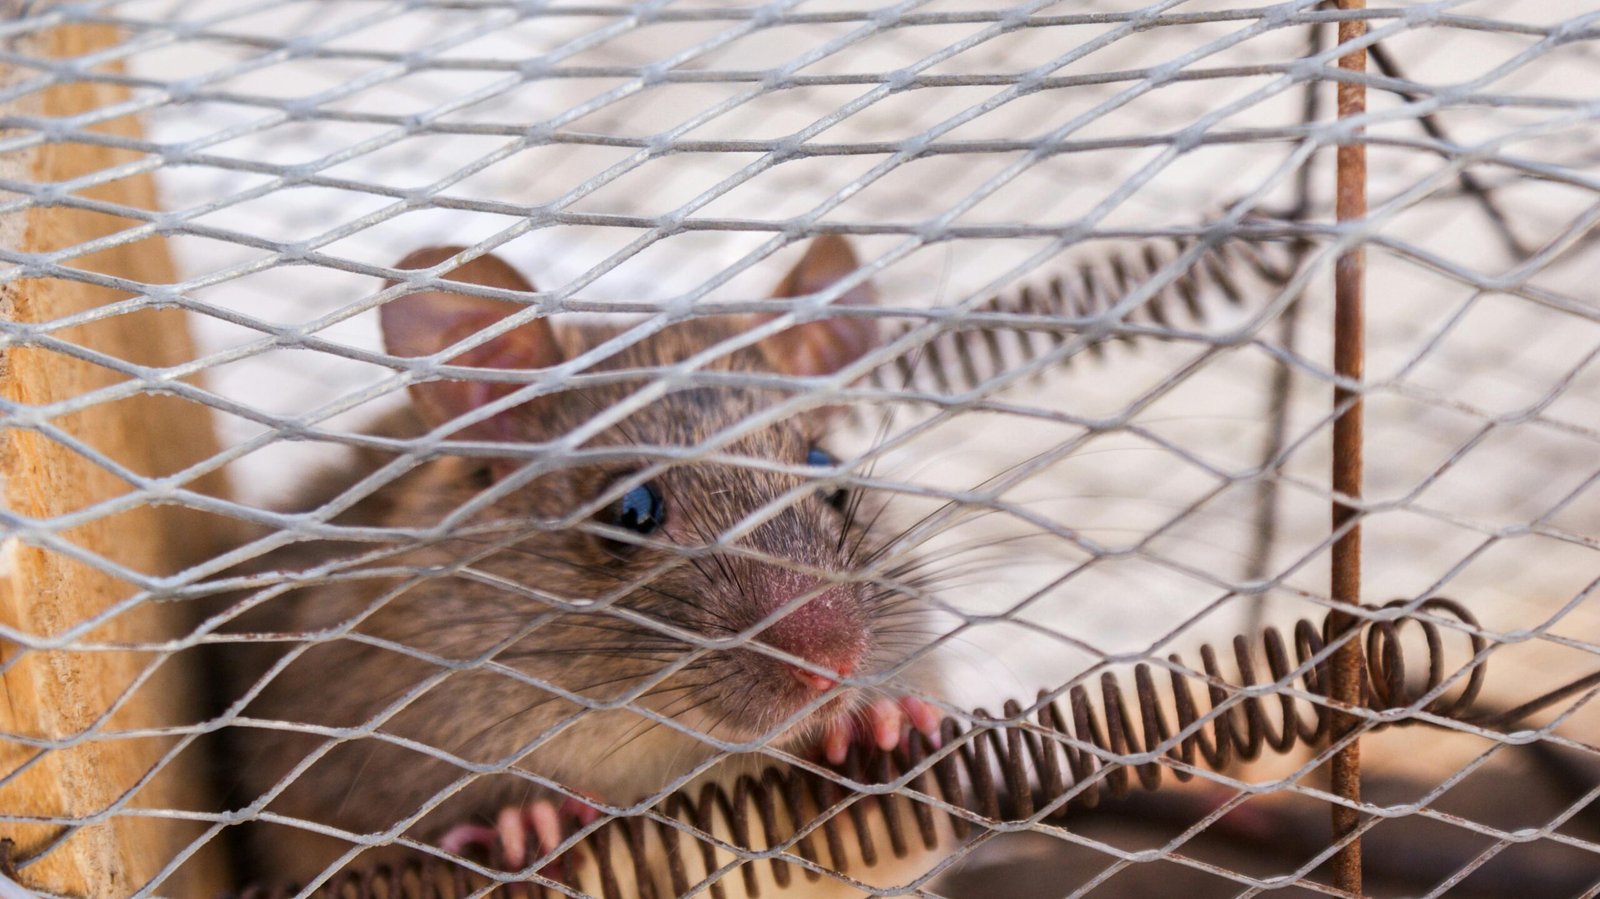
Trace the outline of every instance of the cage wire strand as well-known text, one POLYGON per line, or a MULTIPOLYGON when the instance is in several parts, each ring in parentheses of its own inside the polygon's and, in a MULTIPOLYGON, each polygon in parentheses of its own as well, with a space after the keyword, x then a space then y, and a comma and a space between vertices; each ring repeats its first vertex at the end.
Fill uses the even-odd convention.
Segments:
MULTIPOLYGON (((41 321, 6 321, 3 346, 76 360, 124 378, 43 402, 5 402, 6 425, 57 445, 118 480, 126 492, 41 516, 4 512, 7 544, 73 560, 128 585, 122 599, 46 633, 0 622, 10 675, 48 653, 149 656, 96 714, 66 735, 5 734, 32 754, 0 777, 3 790, 77 746, 171 739, 141 774, 92 814, 0 813, 0 821, 60 828, 18 867, 24 877, 93 825, 171 819, 197 824, 130 894, 160 895, 245 819, 336 834, 348 847, 300 896, 368 848, 395 845, 447 859, 409 828, 491 773, 584 801, 570 785, 514 763, 592 715, 616 709, 699 737, 714 753, 634 803, 615 801, 562 845, 587 847, 612 822, 645 821, 723 854, 698 884, 728 884, 775 858, 875 895, 962 895, 956 872, 1017 835, 1043 834, 1109 862, 1069 895, 1112 895, 1140 869, 1168 863, 1254 893, 1289 886, 1340 896, 1319 871, 1362 836, 1418 819, 1491 840, 1425 890, 1445 896, 1520 846, 1547 841, 1593 856, 1600 847, 1569 829, 1598 795, 1592 787, 1542 824, 1506 827, 1440 808, 1515 748, 1550 745, 1594 757, 1592 688, 1566 698, 1539 727, 1512 734, 1425 709, 1491 657, 1562 658, 1563 672, 1594 668, 1592 575, 1575 586, 1498 588, 1484 570, 1508 544, 1535 539, 1593 551, 1595 524, 1582 522, 1595 476, 1462 512, 1455 482, 1511 432, 1530 441, 1573 439, 1548 465, 1576 476, 1597 436, 1570 408, 1594 382, 1594 346, 1546 364, 1555 379, 1513 406, 1430 375, 1464 340, 1485 343, 1480 317, 1511 299, 1569 322, 1567 343, 1600 317, 1583 295, 1582 251, 1594 234, 1595 159, 1563 152, 1559 140, 1593 133, 1593 99, 1500 86, 1561 72, 1560 52, 1600 38, 1592 12, 1542 24, 1456 2, 1339 11, 1312 0, 1233 9, 1181 0, 1060 15, 1049 1, 962 10, 917 0, 883 6, 476 3, 325 3, 326 16, 263 21, 275 4, 97 2, 30 6, 0 30, 9 79, 0 157, 82 145, 133 157, 55 182, 0 172, 0 215, 69 211, 117 220, 106 233, 52 248, 0 247, 0 288, 43 281, 99 287, 127 297, 41 321), (1351 718, 1351 731, 1273 774, 1208 770, 1167 757, 1194 729, 1137 754, 1064 740, 1101 763, 1071 797, 1146 763, 1172 767, 1227 795, 1150 849, 1048 823, 1045 809, 1010 822, 965 810, 979 834, 886 886, 796 854, 821 824, 762 848, 733 842, 657 806, 731 755, 753 750, 845 787, 828 817, 844 818, 894 795, 955 813, 960 803, 851 777, 760 739, 729 739, 649 706, 650 691, 708 658, 734 649, 825 672, 758 635, 806 604, 800 595, 728 638, 696 634, 630 611, 629 593, 705 557, 784 566, 834 583, 837 573, 738 545, 812 497, 818 485, 870 494, 884 510, 924 504, 861 577, 894 582, 896 567, 974 527, 1009 566, 993 599, 934 589, 929 608, 950 621, 895 668, 1006 627, 1057 658, 1031 674, 1048 699, 998 722, 933 692, 912 690, 970 728, 948 757, 1133 663, 1228 695, 1189 727, 1204 730, 1252 699, 1286 697, 1351 718), (1270 683, 1245 688, 1166 657, 1237 622, 1286 620, 1269 606, 1339 610, 1342 601, 1311 577, 1341 535, 1306 525, 1311 503, 1346 503, 1363 527, 1409 515, 1443 547, 1463 531, 1477 543, 1418 551, 1423 578, 1398 579, 1396 608, 1348 608, 1359 629, 1415 621, 1485 642, 1423 696, 1400 708, 1359 710, 1293 684, 1339 648, 1270 683), (675 466, 709 465, 809 479, 744 513, 705 544, 587 598, 517 583, 473 567, 541 532, 623 536, 589 518, 675 466), (643 467, 565 514, 530 526, 471 526, 472 518, 530 483, 612 458, 586 445, 680 389, 778 390, 780 399, 691 446, 628 446, 643 467), (392 827, 365 834, 270 810, 272 799, 327 754, 358 739, 394 744, 449 766, 454 779, 392 827), (358 727, 308 725, 245 714, 252 699, 311 648, 336 644, 373 646, 435 669, 358 727), (457 674, 481 670, 568 702, 568 716, 487 762, 382 728, 457 674), (557 618, 578 611, 684 644, 674 661, 609 699, 574 691, 495 658, 557 618), (296 731, 322 742, 270 791, 238 812, 140 806, 140 795, 213 735, 237 728, 296 731), (603 369, 677 325, 722 315, 761 316, 754 326, 667 366, 559 439, 509 447, 461 431, 538 398, 627 383, 603 369), (1367 450, 1376 486, 1365 499, 1333 488, 1311 464, 1342 412, 1310 399, 1329 385, 1361 397, 1384 428, 1397 402, 1475 423, 1406 485, 1389 477, 1412 463, 1390 446, 1367 450), (550 610, 463 660, 360 631, 428 582, 453 575, 550 610), (403 360, 362 333, 382 310, 493 254, 508 256, 548 290, 449 284, 516 310, 427 357, 403 360), (1488 745, 1404 802, 1341 798, 1317 781, 1330 757, 1398 721, 1421 721, 1488 745), (1365 251, 1374 292, 1404 275, 1447 297, 1437 327, 1412 337, 1400 315, 1374 314, 1379 353, 1366 376, 1330 366, 1320 347, 1332 260, 1365 251), (223 449, 179 470, 152 475, 74 433, 71 421, 153 393, 225 415, 223 449), (288 653, 225 710, 188 723, 123 724, 182 652, 284 642, 288 653), (251 526, 244 542, 172 572, 143 571, 74 537, 160 503, 251 526), (1205 840, 1263 798, 1348 808, 1349 829, 1274 875, 1206 858, 1205 840), (516 472, 425 528, 338 522, 444 457, 514 458, 516 472), (873 322, 882 341, 837 374, 806 379, 717 371, 730 356, 827 314, 873 322), (532 321, 632 315, 624 328, 545 371, 491 371, 450 361, 532 321), (269 454, 291 443, 388 455, 317 509, 289 512, 255 483, 269 454), (1247 462, 1156 416, 1204 395, 1226 375, 1241 394, 1276 397, 1284 416, 1247 462), (1120 536, 1095 520, 1126 513, 1047 499, 1082 473, 1096 486, 1141 470, 1087 462, 1115 440, 1168 461, 1171 473, 1142 475, 1168 506, 1120 536), (841 461, 823 480, 796 463, 740 456, 736 442, 835 399, 853 409, 841 461), (153 309, 183 309, 200 337, 192 359, 152 366, 94 347, 91 330, 153 309), (265 640, 226 629, 298 588, 378 589, 341 625, 265 640), (398 438, 371 433, 372 413, 441 378, 497 386, 494 400, 428 432, 398 438), (778 257, 822 233, 860 241, 860 265, 846 280, 798 298, 758 299, 778 257), (927 444, 979 419, 1024 422, 1040 436, 988 447, 990 471, 946 470, 943 483, 894 470, 927 444), (1337 224, 1308 190, 1331 145, 1359 146, 1379 160, 1368 213, 1337 224), (1453 254, 1414 219, 1459 197, 1475 207, 1507 258, 1453 254), (425 270, 398 270, 384 242, 424 243, 439 227, 394 228, 425 212, 462 216, 464 253, 425 270), (497 139, 402 187, 368 161, 417 140, 497 139), (506 168, 530 151, 552 149, 599 164, 546 199, 522 199, 506 168), (1517 51, 1462 78, 1413 39, 1434 32, 1522 40, 1517 51), (154 640, 110 636, 157 605, 188 606, 230 588, 244 591, 231 608, 154 640), (95 256, 157 239, 172 242, 181 266, 172 284, 97 269, 95 256), (1372 110, 1343 120, 1283 115, 1274 105, 1331 81, 1372 94, 1372 110), (337 364, 292 397, 264 396, 235 373, 270 372, 288 350, 337 364), (229 577, 231 568, 320 540, 354 540, 357 552, 302 569, 229 577), (66 83, 126 91, 124 99, 63 117, 25 111, 43 93, 66 83), (123 37, 73 59, 52 59, 23 46, 60 28, 117 28, 123 37), (1530 597, 1479 624, 1431 613, 1432 597, 1483 592, 1530 597), (1194 551, 1207 522, 1226 516, 1256 540, 1245 567, 1194 551), (781 136, 715 136, 716 127, 793 94, 781 136), (1097 593, 1164 602, 1172 617, 1142 631, 1115 623, 1097 593), (628 133, 639 97, 700 90, 664 128, 628 133), (1210 152, 1256 154, 1202 189, 1173 183, 1210 152), (944 161, 974 160, 970 178, 909 193, 904 173, 944 161), (781 32, 807 35, 783 61, 741 62, 742 45, 781 32), (1065 160, 1101 176, 1097 196, 1068 181, 1052 207, 1041 186, 1065 160), (119 182, 153 175, 167 202, 154 209, 106 198, 119 182), (787 173, 819 159, 866 166, 821 187, 787 173), (408 555, 464 538, 487 541, 445 566, 407 562, 408 555), (309 217, 285 201, 295 190, 365 198, 309 217), (666 247, 705 238, 657 283, 637 273, 666 247), (322 293, 259 292, 309 269, 327 275, 322 293), (1026 117, 1030 99, 1083 94, 1048 122, 1026 117), (894 106, 903 96, 967 91, 916 116, 894 106), (297 129, 312 153, 295 163, 278 153, 282 128, 297 129), (658 170, 664 203, 616 191, 658 170), (959 282, 934 285, 920 270, 942 249, 959 282), (1354 24, 1365 35, 1307 45, 1305 34, 1354 24), (203 486, 218 471, 245 482, 237 499, 203 486), (1335 68, 1356 47, 1373 54, 1370 72, 1335 68), (851 308, 841 298, 871 281, 879 303, 851 308), (1537 191, 1570 191, 1544 220, 1537 191), (549 106, 524 115, 528 89, 548 92, 549 106), (142 116, 149 137, 106 127, 142 116), (1268 359, 1275 382, 1237 362, 1268 359), (414 111, 364 109, 373 95, 414 111), (815 100, 805 91, 866 90, 815 100)), ((1376 548, 1379 579, 1346 601, 1389 589, 1394 552, 1376 548)), ((1512 689, 1491 675, 1498 699, 1513 706, 1544 689, 1512 689)), ((470 861, 486 892, 514 875, 470 861)), ((578 885, 529 869, 542 888, 579 896, 578 885)))

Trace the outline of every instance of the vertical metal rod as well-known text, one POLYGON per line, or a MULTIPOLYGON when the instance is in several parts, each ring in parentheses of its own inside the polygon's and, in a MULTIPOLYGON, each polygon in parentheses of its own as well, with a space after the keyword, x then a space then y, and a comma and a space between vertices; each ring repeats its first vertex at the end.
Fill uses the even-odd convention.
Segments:
MULTIPOLYGON (((1333 424, 1332 485, 1335 496, 1332 509, 1333 530, 1346 529, 1331 548, 1331 594, 1336 606, 1332 619, 1335 634, 1349 632, 1357 623, 1357 617, 1337 610, 1340 605, 1357 606, 1361 600, 1361 530, 1354 504, 1363 494, 1363 403, 1361 394, 1342 385, 1359 383, 1364 375, 1364 250, 1355 246, 1338 258, 1335 269, 1334 369, 1340 380, 1334 391, 1335 410, 1341 410, 1333 424)), ((1358 132, 1341 143, 1337 151, 1336 218, 1342 224, 1363 218, 1366 213, 1366 149, 1358 132)), ((1333 655, 1332 696, 1352 708, 1361 704, 1361 643, 1351 638, 1333 655)), ((1334 754, 1331 765, 1332 791, 1350 804, 1360 803, 1361 793, 1359 742, 1354 740, 1334 754)), ((1335 886, 1350 896, 1362 895, 1361 845, 1358 837, 1341 849, 1334 859, 1335 886)), ((1342 119, 1364 114, 1366 104, 1365 83, 1341 79, 1337 86, 1337 115, 1342 119)), ((1333 837, 1340 840, 1356 830, 1360 819, 1357 809, 1341 804, 1332 806, 1333 837)), ((1341 20, 1338 33, 1340 44, 1360 39, 1367 31, 1364 19, 1341 20)), ((1339 67, 1347 72, 1364 73, 1367 52, 1358 48, 1340 57, 1339 67)), ((1336 720, 1335 735, 1345 734, 1358 723, 1352 715, 1340 714, 1336 720)), ((1340 11, 1364 10, 1365 0, 1337 0, 1340 11)))

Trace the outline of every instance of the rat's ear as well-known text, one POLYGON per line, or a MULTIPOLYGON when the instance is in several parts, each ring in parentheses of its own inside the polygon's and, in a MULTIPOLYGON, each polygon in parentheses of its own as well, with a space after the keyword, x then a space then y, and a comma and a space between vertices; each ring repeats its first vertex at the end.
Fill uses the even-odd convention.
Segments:
MULTIPOLYGON (((786 374, 807 376, 829 374, 849 365, 879 343, 878 325, 874 319, 861 317, 834 317, 799 324, 762 341, 758 346, 774 369, 786 374)), ((802 258, 773 291, 773 298, 790 298, 819 292, 855 271, 859 262, 849 242, 838 235, 824 235, 813 240, 802 258)), ((863 282, 834 301, 836 305, 868 305, 875 301, 875 292, 869 283, 863 282)))
MULTIPOLYGON (((385 349, 395 356, 416 357, 433 355, 512 314, 520 308, 514 304, 440 290, 428 290, 394 299, 379 309, 385 349)), ((444 361, 453 365, 484 368, 517 369, 545 368, 561 363, 564 357, 548 320, 541 317, 444 361)), ((516 384, 444 380, 410 385, 414 403, 429 427, 438 426, 515 390, 516 384)), ((483 255, 449 272, 447 280, 531 293, 534 286, 505 262, 494 255, 483 255)), ((433 267, 466 250, 456 245, 415 250, 394 266, 399 269, 420 269, 433 267)), ((469 429, 470 435, 483 439, 505 439, 506 423, 504 413, 469 429)))

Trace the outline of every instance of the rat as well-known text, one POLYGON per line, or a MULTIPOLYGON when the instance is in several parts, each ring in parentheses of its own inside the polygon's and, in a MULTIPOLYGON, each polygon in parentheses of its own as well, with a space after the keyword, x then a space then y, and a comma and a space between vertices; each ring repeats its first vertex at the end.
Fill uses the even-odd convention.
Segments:
MULTIPOLYGON (((650 460, 629 455, 629 447, 699 447, 789 395, 748 377, 672 388, 580 444, 593 457, 548 468, 524 483, 516 474, 530 459, 459 455, 434 457, 352 503, 333 524, 444 536, 421 542, 390 536, 388 556, 363 563, 341 563, 376 544, 333 539, 299 542, 264 558, 259 572, 331 572, 258 601, 237 626, 269 639, 236 683, 249 690, 274 663, 279 668, 245 707, 232 743, 245 802, 265 801, 268 820, 294 819, 359 837, 393 830, 458 855, 484 847, 509 870, 520 870, 555 849, 571 826, 599 815, 584 799, 625 806, 652 795, 719 752, 704 736, 727 742, 763 741, 841 762, 854 739, 892 750, 913 726, 933 739, 939 717, 931 705, 869 680, 903 659, 921 600, 884 579, 858 578, 873 548, 859 521, 860 497, 796 474, 699 459, 677 462, 643 479, 650 460), (744 641, 704 651, 657 683, 660 673, 697 649, 692 638, 736 638, 744 641), (440 523, 488 489, 501 495, 442 529, 440 523), (615 703, 625 698, 678 726, 665 725, 615 703), (584 527, 569 520, 574 511, 598 505, 584 527), (526 772, 563 787, 556 790, 513 772, 526 772)), ((554 391, 485 418, 481 408, 511 393, 518 384, 427 378, 409 384, 410 407, 377 432, 516 444, 557 440, 659 377, 655 370, 701 354, 768 318, 725 315, 672 323, 584 370, 613 379, 554 391)), ((548 369, 623 332, 623 328, 535 319, 452 356, 455 345, 524 307, 451 289, 450 282, 532 294, 534 285, 494 254, 485 253, 431 278, 400 275, 416 288, 379 308, 385 348, 394 357, 489 369, 548 369)), ((703 373, 807 377, 837 373, 880 343, 872 317, 836 315, 802 322, 703 364, 703 373)), ((816 410, 740 431, 715 450, 720 455, 828 469, 839 464, 826 448, 832 412, 816 410)), ((266 875, 303 882, 342 862, 353 843, 293 823, 263 829, 251 850, 266 875)), ((860 267, 845 238, 815 238, 772 295, 786 299, 824 291, 860 267)), ((368 448, 355 470, 322 474, 305 509, 337 497, 392 457, 368 448)), ((458 260, 464 247, 430 247, 406 256, 395 269, 432 272, 458 260)), ((874 289, 864 281, 835 300, 842 308, 870 303, 874 289)), ((921 672, 915 689, 926 692, 933 677, 921 672)))

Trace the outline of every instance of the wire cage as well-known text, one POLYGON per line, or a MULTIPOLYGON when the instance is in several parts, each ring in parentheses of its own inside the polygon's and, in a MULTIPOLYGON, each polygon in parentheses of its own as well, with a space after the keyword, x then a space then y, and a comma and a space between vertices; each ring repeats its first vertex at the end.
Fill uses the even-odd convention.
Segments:
POLYGON ((1600 254, 1600 13, 1582 0, 1405 2, 1042 0, 11 0, 0 23, 0 410, 6 426, 0 636, 0 896, 901 896, 1600 896, 1600 487, 1600 254))

